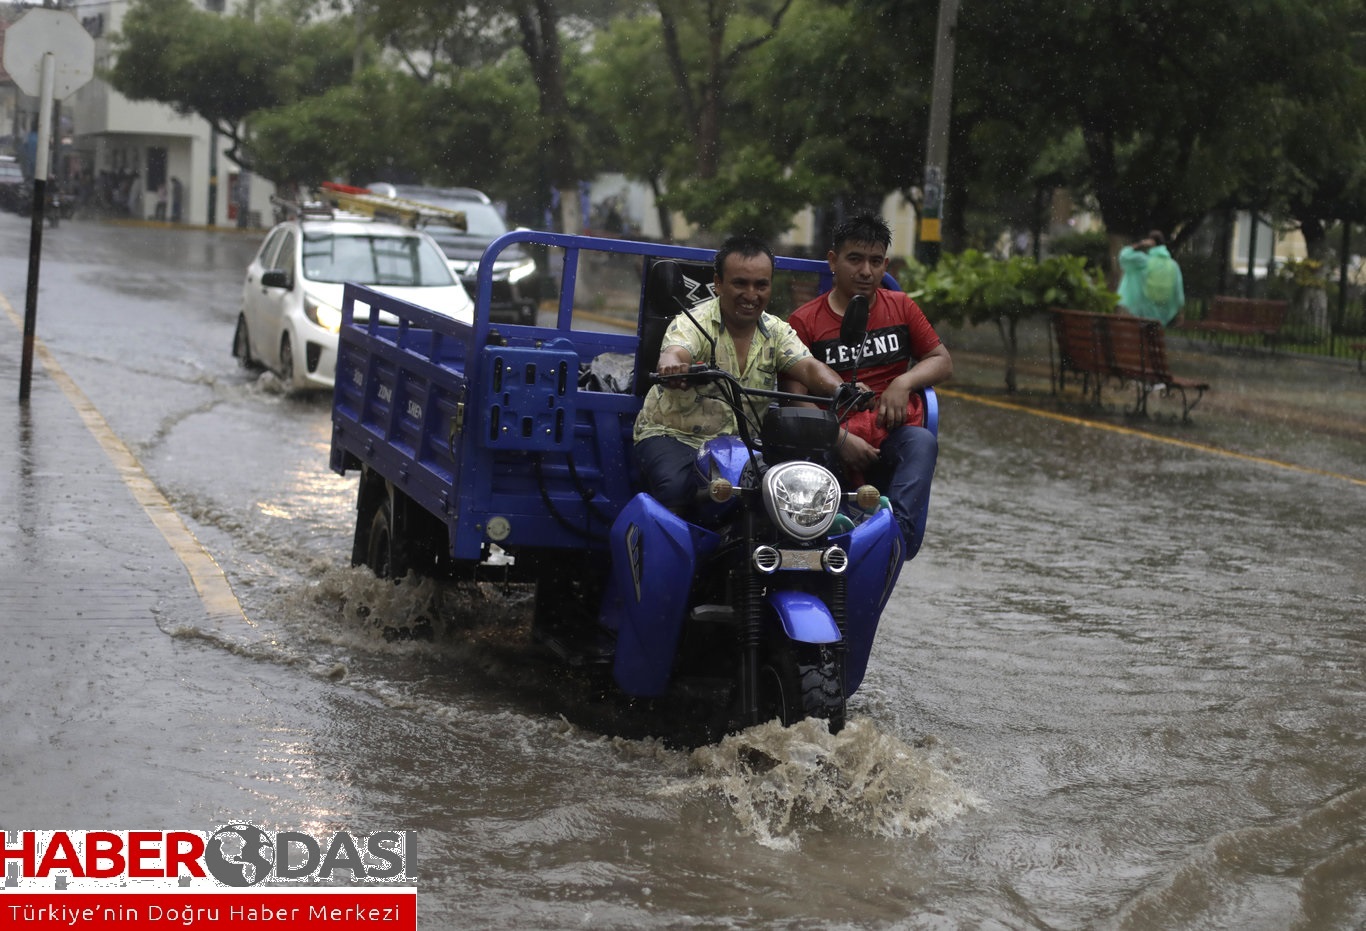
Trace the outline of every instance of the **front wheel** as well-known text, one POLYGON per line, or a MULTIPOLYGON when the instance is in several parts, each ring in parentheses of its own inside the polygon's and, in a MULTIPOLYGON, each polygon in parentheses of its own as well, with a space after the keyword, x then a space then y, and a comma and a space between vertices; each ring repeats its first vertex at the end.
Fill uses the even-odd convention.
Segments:
POLYGON ((294 359, 291 340, 288 331, 282 335, 279 354, 280 364, 280 378, 287 388, 294 388, 294 359))
POLYGON ((808 644, 785 641, 774 646, 762 660, 759 671, 759 708, 762 721, 778 718, 785 727, 805 718, 819 718, 827 721, 830 733, 838 733, 845 725, 846 709, 842 663, 833 646, 826 644, 808 644))
POLYGON ((239 314, 233 339, 232 352, 233 356, 238 360, 240 366, 249 370, 259 368, 259 364, 252 355, 250 345, 248 325, 243 312, 239 314))

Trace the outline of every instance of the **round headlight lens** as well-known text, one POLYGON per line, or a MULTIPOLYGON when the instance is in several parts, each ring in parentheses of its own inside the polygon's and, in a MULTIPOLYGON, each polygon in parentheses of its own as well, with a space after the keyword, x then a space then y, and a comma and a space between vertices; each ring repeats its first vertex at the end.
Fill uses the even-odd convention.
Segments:
POLYGON ((770 518, 787 534, 801 540, 814 539, 826 533, 834 520, 840 497, 840 486, 834 475, 824 467, 806 462, 794 461, 781 464, 770 469, 763 478, 763 498, 770 518))

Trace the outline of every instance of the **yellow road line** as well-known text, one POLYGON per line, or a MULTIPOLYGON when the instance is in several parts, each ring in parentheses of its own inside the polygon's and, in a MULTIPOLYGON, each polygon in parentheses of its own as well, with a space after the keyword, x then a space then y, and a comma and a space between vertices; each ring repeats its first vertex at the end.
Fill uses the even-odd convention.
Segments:
POLYGON ((1238 452, 1206 444, 1196 443, 1137 429, 1034 408, 1026 405, 989 398, 951 389, 936 387, 936 393, 942 396, 966 401, 994 408, 1024 413, 1077 426, 1137 437, 1210 455, 1214 455, 1301 473, 1331 478, 1366 487, 1366 480, 1339 473, 1238 452))
MULTIPOLYGON (((149 477, 134 454, 112 429, 96 407, 61 367, 42 341, 35 338, 35 352, 49 376, 59 387, 116 468, 122 480, 184 566, 211 620, 217 624, 239 622, 251 626, 222 569, 189 529, 182 518, 149 477)), ((0 305, 22 333, 23 321, 4 295, 0 293, 0 305)))

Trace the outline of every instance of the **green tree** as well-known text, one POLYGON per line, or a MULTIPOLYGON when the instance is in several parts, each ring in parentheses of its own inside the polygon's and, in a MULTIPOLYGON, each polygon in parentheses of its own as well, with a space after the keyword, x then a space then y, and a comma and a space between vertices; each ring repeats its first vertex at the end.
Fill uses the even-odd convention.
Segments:
POLYGON ((663 43, 664 63, 672 80, 676 112, 692 145, 693 157, 689 170, 674 177, 664 202, 684 212, 690 220, 715 233, 737 229, 729 224, 762 220, 749 230, 763 236, 787 230, 791 213, 803 200, 799 186, 783 174, 785 163, 746 139, 747 108, 734 92, 737 77, 758 49, 775 38, 794 0, 750 0, 744 4, 728 0, 656 0, 663 43), (747 186, 767 169, 776 167, 780 174, 765 179, 766 206, 761 201, 746 209, 727 205, 748 198, 747 186), (729 138, 743 139, 747 147, 733 156, 725 149, 729 138))
MULTIPOLYGON (((501 68, 507 64, 506 54, 515 48, 522 52, 538 104, 533 112, 519 111, 521 134, 503 136, 509 147, 500 156, 522 166, 528 153, 537 153, 536 188, 543 190, 551 186, 559 190, 562 228, 575 232, 582 226, 577 189, 589 160, 582 143, 581 114, 571 107, 567 87, 571 61, 578 43, 613 16, 640 4, 636 0, 427 0, 366 0, 366 28, 392 49, 415 75, 435 86, 469 68, 501 68)), ((435 130, 448 141, 462 132, 459 124, 435 130)), ((458 122, 462 110, 455 109, 450 119, 458 122)), ((467 98, 465 102, 477 108, 478 103, 467 98)))
POLYGON ((253 170, 248 119, 253 113, 319 94, 349 81, 352 75, 354 36, 349 24, 342 20, 295 21, 269 7, 256 20, 244 15, 219 16, 201 11, 188 0, 133 0, 114 43, 118 58, 107 76, 113 87, 132 100, 155 100, 204 118, 229 141, 227 157, 245 170, 253 170))
POLYGON ((332 178, 360 184, 405 173, 409 166, 423 163, 426 154, 410 129, 422 119, 424 94, 413 77, 371 68, 358 75, 352 82, 328 89, 325 93, 252 114, 250 151, 255 170, 281 184, 311 183, 332 178))
POLYGON ((665 56, 657 17, 638 15, 620 18, 595 36, 592 55, 584 57, 572 76, 570 93, 586 115, 586 146, 594 153, 596 164, 648 184, 654 195, 658 220, 664 240, 673 239, 672 214, 664 202, 671 178, 687 176, 691 160, 685 125, 677 117, 674 88, 661 64, 665 56))
MULTIPOLYGON (((902 43, 879 40, 889 21, 887 12, 860 4, 829 3, 824 0, 798 0, 785 20, 781 32, 755 54, 753 64, 737 81, 737 92, 746 102, 746 132, 760 137, 780 162, 788 167, 808 202, 816 206, 824 221, 817 242, 827 242, 829 229, 842 213, 880 209, 886 194, 897 189, 909 195, 920 179, 924 160, 923 142, 928 111, 931 36, 902 43)), ((922 10, 931 6, 922 0, 910 4, 922 10)))
POLYGON ((933 268, 910 262, 902 280, 903 286, 927 311, 933 321, 954 325, 996 323, 1006 351, 1006 389, 1011 392, 1017 389, 1018 325, 1025 319, 1056 307, 1101 312, 1113 311, 1117 298, 1101 277, 1081 256, 1057 256, 1041 262, 1020 255, 1001 262, 974 250, 944 254, 933 268))

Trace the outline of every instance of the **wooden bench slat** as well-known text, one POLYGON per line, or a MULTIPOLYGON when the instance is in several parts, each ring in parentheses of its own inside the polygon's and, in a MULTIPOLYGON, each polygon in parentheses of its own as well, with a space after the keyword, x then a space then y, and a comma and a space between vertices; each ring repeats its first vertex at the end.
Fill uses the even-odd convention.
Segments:
POLYGON ((1060 388, 1069 372, 1083 376, 1085 388, 1095 381, 1091 393, 1095 403, 1099 403, 1101 378, 1108 378, 1136 385, 1135 413, 1146 413, 1148 392, 1157 388, 1167 394, 1176 391, 1182 395, 1183 421, 1189 421, 1189 414, 1209 387, 1207 382, 1173 375, 1167 362, 1164 330, 1159 322, 1126 314, 1102 314, 1057 308, 1051 310, 1053 331, 1059 350, 1058 369, 1055 384, 1060 388), (1189 399, 1187 391, 1196 393, 1194 400, 1189 399))
POLYGON ((1214 296, 1203 318, 1195 321, 1180 320, 1177 325, 1179 329, 1239 335, 1258 335, 1271 342, 1284 325, 1289 303, 1283 300, 1244 298, 1228 296, 1214 296))

